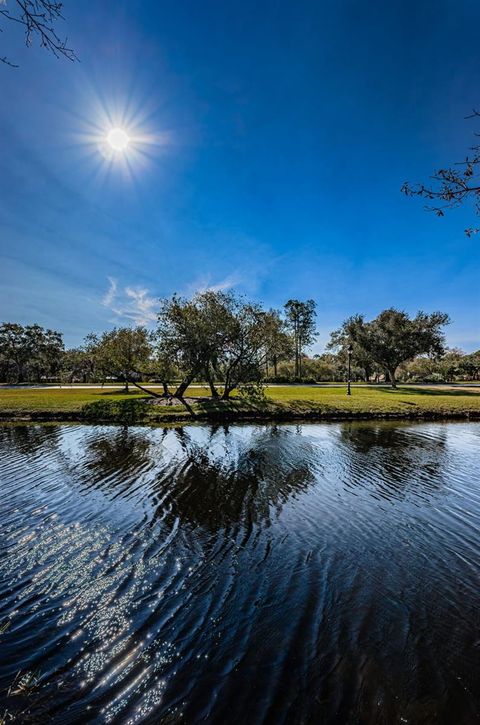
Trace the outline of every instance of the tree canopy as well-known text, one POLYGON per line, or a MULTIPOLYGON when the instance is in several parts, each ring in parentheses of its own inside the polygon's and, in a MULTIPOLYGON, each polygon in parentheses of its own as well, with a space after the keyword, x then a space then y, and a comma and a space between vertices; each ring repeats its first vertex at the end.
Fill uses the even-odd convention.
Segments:
POLYGON ((44 328, 37 324, 24 326, 14 323, 3 323, 0 327, 0 374, 4 380, 18 383, 27 380, 39 382, 57 374, 60 368, 62 355, 64 348, 62 334, 56 331, 44 328))
POLYGON ((363 322, 363 317, 359 315, 355 315, 345 321, 340 328, 331 333, 330 340, 327 345, 327 349, 336 351, 345 368, 347 363, 348 348, 352 349, 352 359, 357 367, 362 369, 365 382, 369 382, 372 375, 378 367, 378 366, 371 353, 360 344, 354 337, 353 330, 363 322))
POLYGON ((382 312, 372 321, 366 322, 363 316, 359 315, 349 318, 343 325, 341 334, 335 333, 334 340, 346 339, 367 355, 384 370, 393 387, 396 387, 396 370, 401 363, 423 354, 439 356, 445 351, 445 338, 442 329, 449 321, 449 316, 441 311, 428 314, 421 311, 412 319, 405 312, 390 308, 382 312))
POLYGON ((301 366, 303 349, 313 343, 316 337, 315 323, 316 311, 316 303, 311 299, 304 302, 297 299, 289 299, 284 307, 286 318, 286 322, 293 335, 295 362, 295 378, 301 378, 302 374, 301 366))
POLYGON ((183 372, 183 378, 174 395, 180 399, 196 376, 203 375, 209 384, 213 398, 221 394, 214 383, 215 379, 223 384, 222 398, 228 398, 233 389, 244 383, 259 380, 262 375, 262 368, 273 347, 280 345, 282 322, 278 316, 264 312, 260 305, 246 301, 230 292, 206 291, 196 295, 190 300, 176 296, 162 301, 157 332, 158 350, 162 356, 173 360, 183 372))
POLYGON ((350 346, 352 381, 389 381, 395 386, 397 381, 439 382, 460 379, 476 380, 480 378, 480 351, 466 354, 459 349, 446 349, 443 328, 450 320, 444 312, 420 313, 413 317, 391 307, 369 321, 362 315, 353 315, 331 333, 326 352, 309 357, 305 341, 314 340, 312 305, 294 299, 284 310, 264 309, 262 305, 230 292, 208 290, 188 298, 175 295, 159 302, 158 324, 154 332, 142 327, 118 327, 104 333, 87 335, 82 346, 65 351, 61 333, 34 325, 0 324, 0 380, 11 383, 51 381, 56 380, 72 382, 122 381, 127 389, 131 384, 156 397, 158 393, 141 385, 142 381, 160 383, 164 389, 161 397, 176 397, 188 407, 187 390, 193 382, 207 384, 214 399, 227 399, 235 389, 243 394, 260 395, 265 382, 306 382, 346 380, 350 346), (302 333, 301 316, 295 317, 297 310, 304 310, 306 305, 306 334, 302 333))
POLYGON ((100 337, 91 336, 90 341, 96 368, 105 377, 111 376, 123 380, 127 391, 131 382, 139 387, 137 380, 144 376, 152 352, 151 335, 144 326, 133 328, 125 327, 115 328, 111 331, 103 333, 100 337))

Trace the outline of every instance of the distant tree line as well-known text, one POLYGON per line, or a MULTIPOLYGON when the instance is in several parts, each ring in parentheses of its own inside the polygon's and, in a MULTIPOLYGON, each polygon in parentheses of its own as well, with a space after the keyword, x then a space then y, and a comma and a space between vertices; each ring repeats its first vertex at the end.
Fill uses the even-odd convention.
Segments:
POLYGON ((187 298, 175 295, 160 301, 157 326, 153 331, 142 327, 118 327, 99 335, 90 333, 79 348, 65 349, 61 333, 34 325, 24 326, 13 323, 0 324, 0 380, 9 383, 62 381, 66 383, 122 381, 127 391, 131 385, 143 390, 142 381, 155 381, 161 384, 161 392, 145 391, 154 396, 173 396, 183 400, 190 383, 201 381, 207 386, 213 398, 228 399, 233 390, 251 391, 267 382, 346 381, 350 354, 352 380, 370 382, 388 381, 394 388, 399 380, 406 382, 447 382, 459 379, 480 379, 480 350, 471 354, 446 348, 443 329, 449 321, 448 314, 437 312, 429 314, 418 312, 415 318, 393 308, 385 310, 372 320, 366 320, 363 315, 352 316, 331 333, 326 353, 308 356, 308 350, 317 338, 315 301, 291 299, 282 310, 264 309, 261 305, 229 292, 206 291, 187 298))
POLYGON ((64 358, 64 347, 62 334, 56 331, 44 328, 36 324, 24 326, 13 323, 5 323, 0 326, 0 381, 21 383, 28 381, 39 381, 47 379, 60 377, 64 358))

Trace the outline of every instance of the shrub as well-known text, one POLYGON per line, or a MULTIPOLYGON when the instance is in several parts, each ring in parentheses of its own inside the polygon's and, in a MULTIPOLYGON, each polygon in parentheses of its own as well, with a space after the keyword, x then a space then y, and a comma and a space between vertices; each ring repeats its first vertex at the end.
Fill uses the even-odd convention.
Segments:
POLYGON ((119 400, 113 401, 101 400, 86 404, 82 409, 83 415, 87 420, 108 421, 119 423, 126 425, 132 425, 146 418, 147 412, 146 401, 132 399, 130 400, 119 400))
POLYGON ((264 388, 264 384, 261 382, 251 382, 239 385, 238 390, 239 395, 245 400, 249 402, 256 403, 264 402, 266 399, 264 388))

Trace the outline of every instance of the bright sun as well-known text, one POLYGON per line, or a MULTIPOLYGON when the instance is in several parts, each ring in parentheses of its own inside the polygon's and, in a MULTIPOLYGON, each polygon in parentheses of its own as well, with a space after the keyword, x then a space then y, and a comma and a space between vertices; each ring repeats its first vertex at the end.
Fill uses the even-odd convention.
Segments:
POLYGON ((110 146, 114 151, 118 151, 120 152, 125 151, 128 146, 130 140, 129 136, 126 131, 121 128, 116 127, 110 130, 107 136, 107 141, 110 146))
POLYGON ((132 99, 123 107, 119 101, 110 108, 94 93, 91 98, 86 97, 85 101, 91 103, 90 120, 84 119, 77 135, 78 142, 84 146, 86 158, 91 157, 90 163, 94 163, 98 175, 104 177, 114 174, 119 177, 133 181, 141 171, 147 168, 160 151, 160 147, 166 147, 169 141, 167 132, 154 132, 150 127, 150 117, 155 113, 155 107, 138 108, 132 99))

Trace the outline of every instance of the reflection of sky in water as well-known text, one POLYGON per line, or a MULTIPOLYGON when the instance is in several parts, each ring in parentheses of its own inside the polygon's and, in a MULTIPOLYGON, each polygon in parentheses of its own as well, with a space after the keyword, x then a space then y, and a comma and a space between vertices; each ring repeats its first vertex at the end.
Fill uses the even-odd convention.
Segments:
MULTIPOLYGON (((458 587, 462 592, 462 617, 477 610, 478 544, 480 497, 476 481, 479 428, 468 424, 332 424, 326 425, 233 426, 228 429, 191 426, 179 429, 61 426, 0 429, 0 492, 2 536, 0 547, 0 621, 12 622, 4 639, 5 657, 0 669, 2 683, 8 683, 18 671, 41 671, 40 685, 31 706, 34 714, 57 709, 74 714, 78 703, 100 721, 136 722, 155 712, 154 717, 209 717, 212 708, 219 723, 229 716, 222 703, 232 698, 234 710, 246 721, 255 721, 280 688, 293 697, 308 671, 315 680, 320 647, 326 670, 348 654, 343 668, 359 667, 363 657, 374 658, 373 673, 389 665, 398 683, 389 687, 395 713, 408 713, 413 699, 409 672, 392 654, 397 648, 411 648, 412 662, 441 661, 453 633, 452 616, 458 621, 458 587), (257 703, 246 703, 244 689, 256 676, 263 694, 257 703), (418 630, 412 640, 403 638, 412 627, 418 630), (430 590, 437 591, 437 603, 431 604, 430 590), (425 640, 425 653, 416 649, 425 640)), ((439 682, 452 670, 464 678, 477 663, 477 651, 470 651, 464 662, 447 662, 439 682)), ((341 695, 349 680, 343 675, 335 685, 341 695)), ((372 675, 372 702, 378 697, 376 675, 372 675)))

